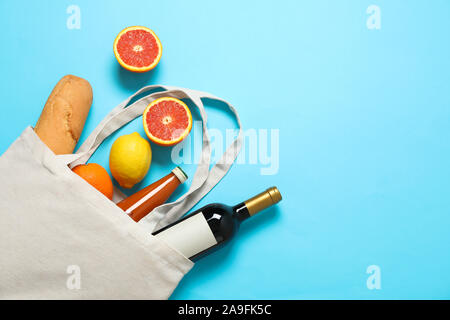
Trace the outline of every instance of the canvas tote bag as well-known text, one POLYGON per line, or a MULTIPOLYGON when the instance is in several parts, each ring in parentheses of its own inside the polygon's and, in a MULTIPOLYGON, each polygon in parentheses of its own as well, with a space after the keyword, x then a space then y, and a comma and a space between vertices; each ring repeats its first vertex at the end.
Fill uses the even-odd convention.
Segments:
MULTIPOLYGON (((56 155, 40 140, 31 127, 26 128, 21 135, 0 158, 0 299, 167 299, 183 277, 193 266, 193 262, 152 235, 151 232, 178 219, 191 208, 217 184, 230 168, 241 147, 242 130, 220 159, 210 170, 211 147, 207 129, 207 117, 202 100, 206 98, 221 101, 233 112, 240 129, 240 122, 236 111, 230 104, 207 93, 186 89, 164 86, 148 86, 140 90, 111 111, 73 155, 56 155), (154 100, 167 95, 180 99, 190 99, 199 110, 203 123, 203 147, 198 166, 188 191, 176 201, 162 205, 136 224, 115 204, 73 172, 69 168, 86 162, 102 142, 116 130, 142 114, 147 105, 154 100), (132 99, 138 100, 131 104, 132 99)), ((116 201, 121 199, 121 194, 115 193, 116 201)))

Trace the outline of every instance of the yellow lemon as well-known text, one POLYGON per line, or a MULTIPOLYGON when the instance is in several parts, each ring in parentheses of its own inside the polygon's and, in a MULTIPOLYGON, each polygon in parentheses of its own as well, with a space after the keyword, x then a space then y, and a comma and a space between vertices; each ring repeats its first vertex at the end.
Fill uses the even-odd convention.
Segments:
POLYGON ((111 173, 122 188, 131 188, 145 177, 149 169, 152 157, 151 147, 148 141, 140 136, 138 132, 136 132, 122 136, 116 139, 111 148, 109 162, 111 173))

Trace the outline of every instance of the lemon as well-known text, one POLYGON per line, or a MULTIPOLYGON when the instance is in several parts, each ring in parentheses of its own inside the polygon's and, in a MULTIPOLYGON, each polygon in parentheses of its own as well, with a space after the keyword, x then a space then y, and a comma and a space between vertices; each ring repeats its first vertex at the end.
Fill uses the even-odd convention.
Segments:
POLYGON ((135 132, 130 134, 121 136, 115 140, 111 148, 109 162, 111 173, 122 188, 131 188, 145 177, 149 169, 152 157, 152 153, 150 145, 148 141, 140 136, 138 132, 135 132))

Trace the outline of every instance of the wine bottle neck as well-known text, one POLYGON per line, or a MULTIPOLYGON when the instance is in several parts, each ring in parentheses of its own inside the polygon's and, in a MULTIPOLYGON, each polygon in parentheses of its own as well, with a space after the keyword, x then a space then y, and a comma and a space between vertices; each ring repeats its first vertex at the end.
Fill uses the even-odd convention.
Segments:
POLYGON ((240 221, 242 221, 267 208, 279 202, 282 198, 280 193, 276 187, 272 187, 261 193, 233 207, 234 216, 240 221))
POLYGON ((235 218, 239 221, 242 221, 250 217, 250 215, 246 205, 245 202, 242 202, 233 207, 233 214, 235 218))

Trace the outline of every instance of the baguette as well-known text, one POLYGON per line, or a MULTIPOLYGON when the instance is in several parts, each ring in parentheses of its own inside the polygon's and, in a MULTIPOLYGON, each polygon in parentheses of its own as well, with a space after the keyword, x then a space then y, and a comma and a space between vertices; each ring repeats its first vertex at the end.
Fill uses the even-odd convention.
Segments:
POLYGON ((77 143, 80 137, 91 106, 93 97, 92 88, 87 80, 71 75, 66 75, 57 83, 50 95, 45 105, 38 121, 34 129, 36 133, 45 144, 56 154, 72 154, 77 143))

